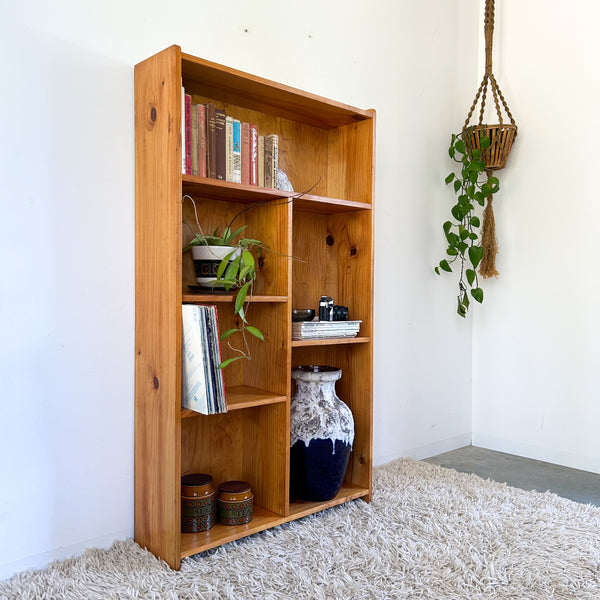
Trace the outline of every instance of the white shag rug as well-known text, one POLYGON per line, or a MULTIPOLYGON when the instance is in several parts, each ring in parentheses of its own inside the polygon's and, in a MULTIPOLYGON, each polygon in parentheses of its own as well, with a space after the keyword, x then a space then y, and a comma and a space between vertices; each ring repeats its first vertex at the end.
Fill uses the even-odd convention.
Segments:
POLYGON ((90 549, 81 557, 54 563, 45 570, 20 573, 0 584, 0 599, 161 599, 314 599, 318 600, 399 599, 463 600, 494 599, 527 600, 600 599, 600 508, 579 504, 552 494, 525 491, 414 460, 402 459, 374 469, 374 500, 370 505, 358 500, 241 540, 183 561, 181 572, 174 571, 130 540, 115 542, 109 550, 90 549))

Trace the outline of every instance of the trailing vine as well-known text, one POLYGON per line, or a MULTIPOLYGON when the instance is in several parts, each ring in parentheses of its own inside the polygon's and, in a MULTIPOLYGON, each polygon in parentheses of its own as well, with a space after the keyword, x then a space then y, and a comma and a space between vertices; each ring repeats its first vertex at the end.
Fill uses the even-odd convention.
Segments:
POLYGON ((486 166, 481 153, 491 146, 490 138, 486 136, 481 138, 481 149, 467 147, 460 135, 452 134, 449 155, 461 167, 444 178, 446 185, 452 184, 457 200, 451 209, 453 220, 444 221, 443 229, 447 244, 446 253, 448 257, 441 260, 434 270, 439 276, 442 271, 453 272, 453 267, 458 268, 459 274, 457 302, 457 312, 462 318, 466 317, 471 303, 470 297, 482 304, 485 295, 479 284, 477 268, 482 260, 484 252, 479 231, 481 220, 477 214, 478 206, 483 207, 486 198, 490 198, 499 191, 499 179, 486 173, 486 166))

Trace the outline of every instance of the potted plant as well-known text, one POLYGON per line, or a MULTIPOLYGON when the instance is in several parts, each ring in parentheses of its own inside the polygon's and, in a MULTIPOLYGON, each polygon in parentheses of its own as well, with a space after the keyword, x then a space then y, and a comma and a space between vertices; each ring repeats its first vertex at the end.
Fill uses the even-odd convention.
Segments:
POLYGON ((457 313, 466 318, 470 305, 470 296, 479 303, 483 302, 484 293, 479 284, 477 268, 485 255, 479 230, 482 221, 477 213, 479 208, 484 206, 486 198, 491 199, 499 189, 499 179, 486 170, 483 153, 490 147, 491 141, 486 134, 479 139, 479 148, 465 141, 470 133, 468 128, 463 132, 463 136, 453 134, 449 150, 450 157, 459 164, 460 168, 448 175, 445 180, 447 185, 452 183, 457 200, 451 209, 453 220, 444 221, 443 229, 447 244, 446 253, 448 257, 441 260, 434 270, 439 276, 440 270, 452 273, 455 262, 459 272, 457 313))
POLYGON ((261 240, 239 237, 247 226, 243 226, 232 232, 232 224, 240 213, 238 213, 220 235, 218 227, 211 235, 194 233, 194 237, 183 249, 184 253, 192 249, 198 284, 205 288, 234 290, 234 314, 240 317, 240 326, 223 332, 220 337, 221 341, 236 333, 241 333, 244 342, 245 350, 234 348, 239 354, 222 362, 218 368, 223 368, 233 362, 242 358, 251 359, 245 335, 247 332, 264 342, 264 335, 259 329, 249 324, 246 317, 247 304, 252 295, 257 274, 256 269, 256 261, 251 250, 256 247, 259 254, 262 247, 261 240))

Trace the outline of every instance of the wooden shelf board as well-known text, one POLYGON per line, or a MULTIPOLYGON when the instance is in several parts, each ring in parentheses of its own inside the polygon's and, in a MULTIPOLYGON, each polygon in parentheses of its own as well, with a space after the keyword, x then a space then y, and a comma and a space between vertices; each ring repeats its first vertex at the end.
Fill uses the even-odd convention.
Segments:
POLYGON ((210 97, 217 97, 222 100, 252 109, 276 115, 325 129, 329 129, 374 117, 374 111, 360 109, 306 92, 187 54, 182 53, 182 73, 186 91, 210 97))
MULTIPOLYGON (((182 296, 183 303, 192 304, 199 304, 230 303, 234 301, 234 295, 225 293, 184 293, 182 296)), ((282 295, 255 295, 247 298, 248 301, 258 303, 284 303, 288 301, 288 296, 282 295)))
POLYGON ((339 492, 332 500, 321 502, 308 502, 296 501, 290 503, 289 516, 285 519, 293 520, 346 502, 352 500, 370 495, 369 489, 348 482, 344 482, 339 492))
POLYGON ((248 524, 239 526, 226 526, 217 524, 207 532, 193 534, 181 533, 181 558, 185 558, 221 545, 279 525, 361 497, 369 495, 368 489, 345 482, 336 497, 330 501, 320 502, 291 502, 289 516, 282 516, 255 505, 253 513, 253 519, 248 524))
POLYGON ((298 340, 292 340, 292 347, 322 346, 329 345, 356 344, 371 342, 371 337, 364 337, 344 338, 332 338, 320 339, 298 340))
MULTIPOLYGON (((287 396, 279 394, 266 390, 255 388, 248 386, 240 385, 226 388, 226 395, 228 407, 228 411, 238 410, 248 408, 283 402, 287 402, 287 396)), ((181 418, 188 418, 198 416, 200 413, 187 409, 181 409, 181 418)))
POLYGON ((244 525, 228 526, 217 523, 214 527, 205 532, 197 533, 182 533, 180 550, 181 558, 188 557, 198 553, 247 536, 262 531, 280 523, 282 517, 263 508, 255 505, 253 511, 253 518, 249 523, 244 525))
POLYGON ((294 197, 301 192, 292 192, 242 184, 185 174, 181 176, 183 193, 204 198, 249 204, 258 202, 275 201, 279 199, 283 202, 290 200, 296 210, 308 211, 326 214, 364 210, 371 210, 372 206, 368 203, 314 195, 306 194, 299 198, 294 197))

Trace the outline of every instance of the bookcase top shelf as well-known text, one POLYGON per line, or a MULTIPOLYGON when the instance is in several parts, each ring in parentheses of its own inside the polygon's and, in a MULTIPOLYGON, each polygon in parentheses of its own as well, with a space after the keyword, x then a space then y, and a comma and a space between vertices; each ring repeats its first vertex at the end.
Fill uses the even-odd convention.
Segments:
POLYGON ((198 93, 210 97, 217 97, 226 102, 254 110, 268 113, 324 129, 330 129, 374 117, 374 111, 360 109, 306 92, 234 69, 186 54, 182 53, 182 74, 186 91, 198 93))
POLYGON ((291 198, 295 209, 312 212, 327 214, 365 210, 372 210, 371 204, 367 203, 307 194, 295 199, 300 192, 292 192, 235 183, 209 178, 187 175, 182 175, 182 188, 184 194, 210 199, 251 204, 257 202, 271 201, 279 199, 283 201, 291 198))

